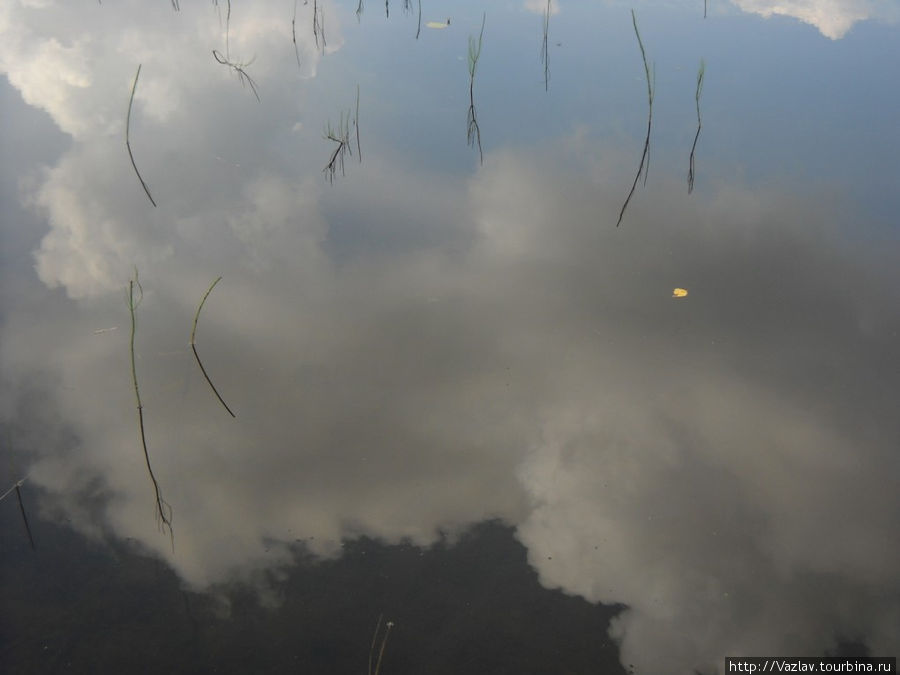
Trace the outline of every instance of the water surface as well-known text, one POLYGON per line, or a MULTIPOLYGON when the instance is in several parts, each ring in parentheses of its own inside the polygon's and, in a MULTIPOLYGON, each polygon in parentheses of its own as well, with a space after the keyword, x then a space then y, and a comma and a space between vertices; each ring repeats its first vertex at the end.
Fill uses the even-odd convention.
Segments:
POLYGON ((194 3, 6 1, 0 11, 2 81, 2 364, 3 490, 19 481, 36 547, 32 552, 13 493, 3 500, 3 659, 13 672, 287 672, 366 672, 378 616, 393 624, 379 672, 723 672, 725 655, 897 654, 900 631, 900 499, 898 196, 898 10, 889 2, 713 2, 620 3, 510 2, 402 3, 309 2, 194 3), (131 368, 131 319, 125 294, 136 273, 144 294, 135 314, 134 353, 149 460, 172 521, 163 532, 142 446, 131 368), (649 156, 618 228, 616 222, 639 167, 648 127, 648 71, 653 95, 649 156), (197 322, 195 346, 231 417, 201 374, 189 341, 202 295, 219 275, 197 322), (150 202, 125 150, 128 102, 140 64, 127 136, 150 202), (474 109, 483 150, 466 143, 469 109, 474 109), (482 48, 473 70, 467 56, 484 20, 482 48), (342 139, 347 150, 332 177, 325 169, 342 139), (689 157, 696 136, 694 186, 688 191, 689 157), (631 10, 648 60, 645 71, 631 10))

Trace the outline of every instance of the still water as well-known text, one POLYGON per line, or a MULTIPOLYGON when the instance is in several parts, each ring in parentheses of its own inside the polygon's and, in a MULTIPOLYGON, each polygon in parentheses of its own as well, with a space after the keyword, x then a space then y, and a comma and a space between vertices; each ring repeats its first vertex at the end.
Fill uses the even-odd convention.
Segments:
POLYGON ((4 0, 0 6, 2 127, 0 293, 2 460, 2 660, 5 672, 364 673, 722 673, 725 656, 860 654, 895 657, 900 649, 900 162, 900 9, 894 1, 818 0, 405 2, 311 0, 191 2, 4 0))

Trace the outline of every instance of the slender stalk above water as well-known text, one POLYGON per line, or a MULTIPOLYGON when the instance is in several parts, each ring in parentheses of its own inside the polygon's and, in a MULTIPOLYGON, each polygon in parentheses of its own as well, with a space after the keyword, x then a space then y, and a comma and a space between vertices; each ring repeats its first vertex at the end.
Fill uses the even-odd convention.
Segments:
POLYGON ((20 487, 25 483, 25 478, 23 478, 18 481, 1 496, 0 497, 0 502, 13 492, 16 492, 17 501, 31 548, 35 550, 35 544, 24 507, 20 487))
POLYGON ((468 68, 470 76, 470 85, 469 89, 470 99, 470 104, 467 117, 467 143, 470 147, 477 144, 481 164, 483 164, 483 155, 480 134, 480 128, 477 121, 474 100, 474 80, 482 46, 483 33, 486 19, 486 13, 483 13, 483 18, 480 32, 477 39, 470 35, 468 39, 468 68))
POLYGON ((297 0, 295 0, 294 5, 294 9, 293 16, 291 24, 292 34, 292 39, 297 63, 299 68, 301 68, 301 60, 298 46, 296 36, 296 24, 297 4, 297 0))
POLYGON ((35 550, 35 545, 31 530, 28 521, 21 495, 20 485, 18 483, 15 488, 18 503, 26 531, 32 550, 35 550))
POLYGON ((235 414, 225 402, 212 382, 206 370, 203 365, 196 348, 195 337, 199 315, 208 297, 212 290, 222 277, 220 275, 209 287, 201 300, 194 318, 190 341, 191 347, 199 367, 206 380, 219 401, 229 414, 234 418, 235 414))
POLYGON ((378 675, 379 673, 389 635, 391 630, 394 626, 394 622, 389 620, 386 624, 376 662, 373 671, 373 664, 375 649, 381 626, 383 615, 379 615, 375 631, 373 635, 370 651, 368 665, 368 675, 378 675))
POLYGON ((549 59, 548 40, 549 24, 551 12, 551 4, 552 0, 547 0, 547 5, 543 17, 543 37, 541 51, 541 59, 544 69, 545 92, 549 90, 549 59))
POLYGON ((359 84, 357 84, 356 101, 356 105, 354 122, 356 141, 358 152, 358 160, 361 164, 361 151, 359 131, 359 98, 360 94, 359 89, 359 84))
POLYGON ((643 172, 645 186, 649 169, 649 152, 652 121, 652 106, 654 97, 655 77, 651 77, 651 71, 647 61, 645 49, 639 32, 635 14, 632 9, 632 16, 634 29, 638 42, 644 66, 647 85, 648 99, 648 120, 646 137, 640 163, 633 183, 619 214, 616 227, 620 225, 626 209, 633 195, 640 178, 643 172))
MULTIPOLYGON (((237 74, 242 87, 247 83, 259 103, 260 99, 255 82, 245 70, 255 60, 255 56, 246 62, 238 62, 231 59, 230 54, 230 24, 231 4, 230 0, 227 0, 226 7, 225 46, 225 55, 221 54, 218 50, 211 50, 216 61, 221 64, 229 67, 237 74)), ((299 64, 299 53, 298 56, 298 66, 299 64)))
POLYGON ((137 269, 133 278, 129 282, 127 299, 131 317, 130 353, 132 376, 137 405, 140 437, 146 465, 155 493, 157 523, 163 533, 168 531, 173 551, 174 551, 174 535, 172 527, 172 510, 170 505, 163 499, 158 481, 153 471, 147 446, 142 403, 139 390, 136 368, 134 343, 136 330, 136 309, 143 298, 143 291, 138 279, 137 269), (135 299, 135 288, 137 288, 139 295, 135 299))
POLYGON ((333 183, 336 172, 340 168, 341 176, 345 175, 345 155, 352 154, 350 131, 350 126, 352 122, 355 132, 359 160, 361 163, 361 150, 359 132, 359 86, 357 85, 356 107, 354 116, 350 110, 342 112, 337 127, 333 127, 330 121, 327 125, 324 132, 324 138, 337 144, 334 148, 328 162, 323 170, 329 182, 333 183))
POLYGON ((702 123, 700 109, 700 100, 705 70, 705 61, 701 59, 697 77, 697 83, 695 97, 696 109, 698 124, 689 159, 688 192, 691 193, 694 187, 695 169, 695 152, 701 129, 702 123))
POLYGON ((420 35, 421 29, 421 20, 422 16, 421 5, 421 0, 418 0, 418 20, 416 36, 416 40, 418 40, 420 35))
POLYGON ((152 196, 146 183, 143 179, 136 165, 130 145, 130 121, 134 98, 139 76, 141 69, 141 64, 139 64, 134 80, 129 101, 126 123, 126 146, 133 168, 148 198, 155 208, 157 205, 152 196))

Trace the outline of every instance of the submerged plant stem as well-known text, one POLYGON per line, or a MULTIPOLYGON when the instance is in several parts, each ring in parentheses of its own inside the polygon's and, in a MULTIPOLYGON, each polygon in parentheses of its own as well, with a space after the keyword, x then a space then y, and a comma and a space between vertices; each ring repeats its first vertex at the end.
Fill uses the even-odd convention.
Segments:
POLYGON ((174 551, 174 535, 172 527, 172 508, 162 497, 160 487, 152 468, 146 441, 142 402, 140 396, 136 370, 134 342, 136 330, 136 320, 135 311, 144 296, 135 270, 135 278, 129 281, 128 296, 128 301, 131 318, 130 352, 133 383, 136 397, 140 436, 147 469, 155 492, 156 508, 156 514, 159 527, 163 532, 168 531, 173 551, 174 551), (135 300, 135 285, 141 295, 135 300))
POLYGON ((232 417, 237 417, 225 402, 212 382, 208 374, 203 365, 195 346, 195 335, 198 321, 201 310, 213 288, 222 278, 220 275, 209 287, 201 300, 194 318, 190 341, 191 347, 199 367, 209 385, 221 404, 232 417))
POLYGON ((134 80, 129 101, 126 123, 126 146, 129 156, 131 162, 135 172, 148 198, 155 208, 157 205, 152 196, 146 183, 143 179, 136 165, 130 145, 130 120, 133 103, 134 98, 139 76, 141 69, 141 64, 139 64, 134 80))

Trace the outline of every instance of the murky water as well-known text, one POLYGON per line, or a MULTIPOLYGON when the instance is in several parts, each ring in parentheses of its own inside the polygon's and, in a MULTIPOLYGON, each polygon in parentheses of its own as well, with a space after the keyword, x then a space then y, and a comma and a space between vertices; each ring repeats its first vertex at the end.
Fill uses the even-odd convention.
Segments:
POLYGON ((738 1, 650 3, 239 2, 68 2, 8 0, 0 8, 2 83, 2 369, 3 491, 17 483, 35 545, 32 551, 13 489, 0 503, 3 545, 3 660, 8 672, 565 672, 722 673, 725 655, 897 654, 900 647, 900 418, 896 415, 900 369, 898 8, 892 3, 738 1))

